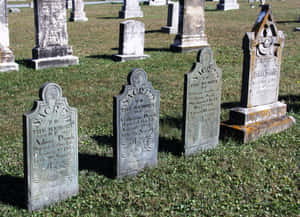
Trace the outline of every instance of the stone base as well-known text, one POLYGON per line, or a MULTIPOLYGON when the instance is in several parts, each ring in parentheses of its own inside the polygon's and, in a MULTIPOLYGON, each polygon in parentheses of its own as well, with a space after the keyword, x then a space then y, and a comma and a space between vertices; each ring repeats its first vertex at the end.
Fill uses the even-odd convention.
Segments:
POLYGON ((186 52, 197 51, 202 47, 209 46, 208 41, 207 43, 207 38, 204 33, 203 35, 178 35, 176 36, 174 44, 171 45, 170 48, 172 51, 177 52, 186 52))
POLYGON ((230 10, 234 10, 239 9, 239 4, 225 4, 221 3, 223 4, 218 4, 217 6, 217 10, 223 10, 225 11, 230 10))
POLYGON ((88 19, 85 14, 75 16, 71 13, 70 21, 73 22, 83 22, 88 21, 88 19))
POLYGON ((43 69, 47 68, 58 67, 63 67, 71 65, 75 65, 79 64, 79 58, 75 56, 67 55, 69 56, 62 56, 46 58, 34 59, 32 59, 32 62, 34 65, 35 70, 43 69))
POLYGON ((129 18, 142 17, 143 17, 143 13, 140 9, 138 10, 131 10, 119 11, 119 18, 125 19, 129 18))
POLYGON ((13 71, 17 71, 19 70, 19 66, 18 64, 14 62, 9 62, 11 63, 0 63, 0 72, 13 71))
POLYGON ((163 26, 161 29, 162 32, 170 34, 177 34, 178 32, 179 31, 175 28, 170 26, 163 26))
POLYGON ((148 55, 144 55, 140 56, 134 55, 127 55, 115 54, 117 55, 113 55, 112 58, 115 61, 119 61, 123 62, 133 60, 145 59, 151 57, 148 55))

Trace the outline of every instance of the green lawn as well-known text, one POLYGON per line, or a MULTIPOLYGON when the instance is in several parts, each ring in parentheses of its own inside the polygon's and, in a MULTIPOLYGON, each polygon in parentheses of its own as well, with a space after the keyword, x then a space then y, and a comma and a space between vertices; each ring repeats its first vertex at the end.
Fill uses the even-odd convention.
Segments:
MULTIPOLYGON (((216 149, 188 157, 176 156, 172 151, 175 145, 181 142, 182 114, 182 101, 184 76, 191 68, 196 59, 196 53, 179 54, 170 52, 169 47, 175 36, 161 33, 160 28, 166 24, 167 6, 159 7, 142 6, 145 17, 136 19, 145 22, 145 53, 151 55, 150 59, 121 63, 113 62, 109 56, 117 53, 120 21, 117 17, 122 4, 93 5, 84 7, 90 21, 83 23, 68 23, 69 44, 73 46, 73 54, 80 57, 80 65, 36 71, 26 66, 26 60, 31 58, 31 50, 35 44, 33 17, 32 9, 24 9, 18 14, 9 14, 10 42, 17 61, 20 65, 20 71, 16 72, 0 73, 0 216, 30 216, 24 205, 23 160, 22 115, 32 109, 34 99, 38 99, 38 91, 42 84, 48 81, 56 82, 60 85, 71 106, 78 108, 79 118, 79 175, 80 191, 79 195, 70 199, 53 205, 39 212, 35 212, 32 216, 300 216, 300 171, 300 32, 294 32, 294 28, 300 25, 297 21, 300 15, 300 0, 271 1, 273 14, 278 29, 284 31, 286 37, 281 70, 280 99, 287 103, 289 114, 296 118, 297 123, 294 127, 276 135, 266 136, 255 142, 241 144, 234 141, 221 141, 216 149), (154 88, 160 90, 161 99, 160 114, 160 149, 157 167, 143 171, 137 176, 118 180, 110 178, 112 169, 112 142, 113 96, 118 94, 125 83, 128 72, 135 67, 143 68, 148 74, 148 78, 153 84, 154 88)), ((243 53, 242 48, 242 39, 246 31, 250 31, 260 10, 258 7, 251 9, 246 1, 240 1, 240 10, 223 12, 215 10, 215 2, 206 2, 206 30, 217 64, 223 71, 222 104, 221 120, 227 120, 229 108, 239 105, 240 95, 243 53)))

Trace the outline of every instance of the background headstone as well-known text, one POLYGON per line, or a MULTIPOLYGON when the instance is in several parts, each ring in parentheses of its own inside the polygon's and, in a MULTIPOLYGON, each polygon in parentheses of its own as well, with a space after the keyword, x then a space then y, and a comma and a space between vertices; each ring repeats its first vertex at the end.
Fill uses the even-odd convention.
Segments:
POLYGON ((239 3, 238 5, 237 0, 220 0, 219 4, 217 5, 217 9, 220 10, 225 10, 223 11, 232 10, 239 9, 239 3))
POLYGON ((18 64, 14 63, 15 59, 13 53, 9 48, 9 36, 8 21, 7 4, 7 0, 0 0, 0 72, 11 71, 18 71, 18 64))
POLYGON ((82 0, 72 0, 72 10, 70 18, 70 21, 86 21, 89 19, 86 16, 85 12, 84 11, 84 1, 82 0))
POLYGON ((177 34, 178 32, 178 28, 179 10, 179 2, 170 2, 168 5, 168 13, 167 22, 167 26, 165 26, 161 28, 162 32, 165 32, 171 34, 177 34))
POLYGON ((143 17, 143 13, 139 5, 139 0, 124 0, 124 4, 121 11, 119 11, 119 18, 123 18, 127 19, 128 18, 143 17))
POLYGON ((159 114, 160 98, 159 91, 153 89, 151 82, 148 82, 146 72, 142 69, 134 69, 128 76, 129 84, 125 86, 121 94, 114 97, 114 133, 115 141, 114 154, 116 173, 117 177, 119 178, 124 176, 137 174, 139 171, 146 167, 151 167, 157 164, 158 141, 159 135, 159 114))
POLYGON ((284 32, 278 31, 272 16, 269 5, 263 5, 262 9, 252 30, 245 35, 243 44, 244 54, 243 77, 241 99, 241 107, 234 108, 230 110, 230 121, 222 123, 222 131, 226 134, 230 134, 246 142, 257 139, 261 135, 276 133, 288 128, 294 124, 295 119, 286 115, 286 105, 278 101, 280 73, 282 51, 284 44, 284 32))
POLYGON ((167 0, 148 0, 150 1, 146 1, 145 4, 151 6, 162 6, 167 4, 167 0))
POLYGON ((144 23, 134 20, 128 20, 120 23, 119 48, 119 54, 115 55, 113 55, 113 59, 116 61, 124 61, 149 58, 148 57, 150 56, 144 54, 144 40, 145 30, 144 23))
POLYGON ((66 0, 66 9, 72 9, 72 0, 66 0))
POLYGON ((212 51, 210 47, 205 47, 200 49, 198 54, 197 61, 190 72, 185 75, 184 102, 184 112, 183 114, 185 126, 183 129, 183 139, 184 143, 183 152, 187 155, 192 154, 199 151, 213 148, 217 146, 219 139, 220 117, 221 90, 222 74, 221 70, 217 67, 213 57, 212 51))
POLYGON ((205 32, 205 0, 180 0, 179 21, 178 34, 177 34, 173 44, 171 46, 171 50, 178 52, 197 51, 204 46, 208 46, 207 38, 205 32))
POLYGON ((24 115, 24 164, 24 174, 27 191, 27 203, 29 211, 37 210, 58 201, 63 200, 71 196, 78 194, 78 137, 77 114, 77 110, 69 106, 65 97, 62 96, 62 91, 60 86, 54 83, 45 83, 40 90, 40 100, 35 102, 35 107, 31 112, 24 115))
POLYGON ((35 0, 34 3, 35 31, 36 37, 36 47, 32 49, 33 57, 32 61, 36 70, 46 68, 63 66, 74 65, 79 63, 78 57, 72 56, 72 48, 68 44, 68 37, 66 19, 66 2, 62 0, 35 0))

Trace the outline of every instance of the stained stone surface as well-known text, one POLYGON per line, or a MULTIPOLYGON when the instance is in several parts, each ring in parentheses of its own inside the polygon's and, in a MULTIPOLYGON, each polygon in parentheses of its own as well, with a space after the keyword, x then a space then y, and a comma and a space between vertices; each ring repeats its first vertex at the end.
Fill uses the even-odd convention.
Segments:
POLYGON ((174 42, 171 46, 171 50, 177 52, 197 51, 204 46, 208 46, 207 38, 205 32, 205 0, 180 0, 179 21, 178 33, 175 38, 174 42))
POLYGON ((116 61, 124 61, 149 58, 148 57, 150 56, 144 54, 144 40, 145 30, 144 23, 134 20, 126 20, 128 21, 121 22, 120 25, 119 46, 119 54, 115 55, 113 55, 113 59, 116 61))
POLYGON ((183 114, 185 125, 183 129, 183 135, 184 143, 183 152, 187 155, 195 153, 202 150, 214 148, 218 143, 219 138, 220 118, 221 85, 222 77, 222 71, 217 67, 213 57, 212 51, 210 47, 205 47, 200 49, 198 54, 197 61, 190 72, 185 75, 184 102, 184 114, 183 114))
POLYGON ((35 0, 34 3, 35 30, 36 36, 36 47, 32 51, 33 57, 32 61, 34 64, 35 69, 39 69, 53 67, 65 66, 78 64, 78 57, 72 56, 72 47, 68 45, 68 37, 66 19, 66 2, 61 0, 35 0))
POLYGON ((151 167, 157 165, 157 160, 159 128, 159 116, 160 96, 159 91, 153 89, 151 82, 148 82, 146 72, 142 69, 133 69, 128 76, 129 84, 124 86, 122 93, 119 95, 114 97, 114 135, 115 141, 114 154, 116 174, 118 178, 125 176, 137 174, 141 170, 146 167, 151 167))
POLYGON ((73 5, 71 14, 70 19, 70 21, 88 21, 88 17, 87 19, 85 12, 84 11, 84 1, 82 0, 72 0, 72 5, 73 5))
POLYGON ((150 0, 144 3, 148 5, 151 6, 162 6, 167 4, 167 0, 150 0))
POLYGON ((127 19, 128 18, 143 17, 143 13, 139 5, 139 0, 124 0, 124 4, 121 11, 119 11, 119 18, 123 18, 127 19))
POLYGON ((282 51, 284 44, 284 36, 283 32, 277 30, 269 5, 262 5, 262 9, 251 32, 247 32, 244 38, 243 44, 244 54, 243 77, 241 99, 241 107, 234 108, 230 110, 230 120, 222 123, 221 127, 223 135, 231 135, 240 139, 244 142, 254 140, 263 135, 276 133, 291 127, 295 122, 294 118, 286 115, 287 106, 283 103, 278 102, 280 71, 282 51))
POLYGON ((165 26, 161 28, 162 32, 165 32, 171 34, 177 34, 178 32, 178 28, 179 10, 179 2, 170 2, 168 5, 168 11, 167 26, 165 26))
POLYGON ((62 90, 60 86, 54 83, 45 83, 40 90, 40 100, 35 101, 35 106, 32 111, 24 115, 24 168, 24 174, 27 190, 27 203, 29 211, 38 210, 55 202, 63 200, 71 196, 78 194, 78 137, 77 110, 69 106, 66 98, 62 96, 62 90))
POLYGON ((217 9, 220 10, 225 10, 223 11, 232 10, 239 9, 239 3, 238 5, 237 0, 220 0, 219 4, 217 5, 217 9))
POLYGON ((9 48, 9 36, 8 21, 7 0, 0 0, 0 72, 11 71, 18 71, 18 64, 14 63, 15 59, 13 53, 9 48))

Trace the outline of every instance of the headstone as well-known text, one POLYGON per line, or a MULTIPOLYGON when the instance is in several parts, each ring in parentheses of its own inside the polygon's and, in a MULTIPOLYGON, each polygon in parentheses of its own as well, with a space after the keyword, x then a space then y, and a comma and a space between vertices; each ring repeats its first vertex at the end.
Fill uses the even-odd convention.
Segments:
POLYGON ((219 4, 217 5, 217 9, 220 10, 225 10, 223 11, 232 10, 239 9, 239 3, 238 5, 237 0, 220 0, 219 4))
POLYGON ((33 57, 32 61, 36 70, 45 68, 65 66, 71 65, 75 65, 79 63, 78 57, 72 56, 72 48, 68 44, 68 37, 66 21, 66 2, 62 0, 35 0, 34 3, 35 30, 36 38, 36 47, 32 49, 33 57))
POLYGON ((121 22, 120 25, 119 46, 119 54, 115 55, 113 55, 113 59, 116 61, 122 61, 122 62, 130 60, 143 59, 147 58, 150 56, 144 54, 144 38, 145 30, 144 23, 134 20, 126 20, 128 21, 121 22))
POLYGON ((8 21, 7 4, 7 0, 0 0, 0 72, 11 71, 18 71, 18 68, 19 70, 18 64, 15 63, 15 59, 13 53, 9 48, 9 36, 8 21))
POLYGON ((150 0, 143 3, 147 4, 145 5, 154 6, 162 6, 167 4, 167 0, 150 0))
POLYGON ((261 5, 264 5, 265 4, 265 0, 260 0, 261 5))
POLYGON ((205 0, 180 0, 179 21, 178 33, 175 38, 174 42, 171 46, 171 50, 176 52, 180 52, 197 51, 204 46, 208 46, 207 38, 205 32, 204 33, 205 27, 205 0))
POLYGON ((119 18, 126 18, 124 19, 139 17, 143 17, 143 13, 139 5, 139 0, 124 0, 124 4, 121 11, 119 11, 119 18))
POLYGON ((165 26, 161 28, 162 32, 165 32, 169 34, 177 34, 178 32, 178 28, 179 10, 179 2, 170 2, 168 5, 168 11, 167 26, 165 26))
POLYGON ((200 49, 198 54, 197 61, 189 73, 185 74, 184 97, 184 112, 183 114, 185 126, 182 133, 184 142, 183 151, 187 156, 202 150, 211 149, 217 146, 219 140, 220 118, 221 87, 222 75, 222 71, 217 67, 213 57, 212 51, 210 47, 205 47, 200 49))
POLYGON ((296 31, 300 31, 300 27, 296 27, 295 30, 296 31))
POLYGON ((295 119, 286 115, 287 105, 278 101, 280 73, 282 51, 284 44, 284 35, 282 31, 278 31, 272 16, 269 5, 263 5, 261 11, 251 32, 247 32, 244 38, 243 48, 244 50, 244 58, 243 75, 241 99, 241 107, 234 108, 230 110, 230 121, 222 123, 222 130, 224 135, 232 135, 245 142, 251 141, 256 139, 262 135, 276 133, 286 129, 294 124, 295 119))
POLYGON ((40 90, 40 100, 36 101, 34 109, 30 112, 24 115, 24 162, 24 175, 27 188, 27 206, 30 211, 37 210, 56 202, 63 200, 78 194, 78 137, 77 110, 69 106, 66 98, 62 96, 62 90, 60 86, 54 83, 45 83, 40 90))
POLYGON ((66 9, 72 9, 73 8, 72 4, 72 0, 66 0, 66 9))
POLYGON ((9 8, 9 12, 12 13, 19 13, 22 11, 18 8, 9 8))
POLYGON ((116 174, 118 178, 125 176, 137 174, 141 170, 146 167, 151 167, 157 164, 158 141, 159 135, 159 116, 160 96, 159 91, 153 89, 151 82, 148 82, 147 77, 147 73, 142 69, 133 69, 128 76, 129 84, 125 86, 121 94, 114 97, 114 137, 115 139, 114 154, 116 174))
POLYGON ((89 19, 86 16, 86 15, 84 11, 84 1, 82 0, 73 0, 72 3, 72 13, 71 11, 70 21, 86 21, 89 19))

